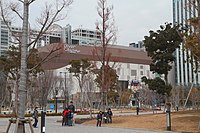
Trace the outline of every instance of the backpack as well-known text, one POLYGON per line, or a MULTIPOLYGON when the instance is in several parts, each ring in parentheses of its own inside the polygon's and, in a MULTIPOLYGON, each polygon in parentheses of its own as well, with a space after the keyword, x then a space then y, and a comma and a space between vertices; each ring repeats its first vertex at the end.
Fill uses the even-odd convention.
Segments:
POLYGON ((102 119, 102 115, 101 114, 97 114, 97 120, 101 120, 102 119))
POLYGON ((35 112, 32 113, 32 118, 35 118, 35 112))
POLYGON ((73 118, 73 112, 70 111, 69 113, 69 117, 70 119, 73 118))
POLYGON ((112 116, 112 111, 109 111, 107 112, 109 116, 112 116))

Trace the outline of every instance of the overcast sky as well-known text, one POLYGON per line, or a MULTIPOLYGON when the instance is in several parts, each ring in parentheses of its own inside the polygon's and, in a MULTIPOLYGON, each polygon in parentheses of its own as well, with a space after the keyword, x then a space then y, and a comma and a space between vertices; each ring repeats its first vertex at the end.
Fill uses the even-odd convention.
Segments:
MULTIPOLYGON (((118 34, 117 41, 119 45, 123 45, 127 46, 131 42, 137 42, 144 39, 144 36, 147 35, 149 30, 157 30, 161 24, 163 24, 166 22, 172 22, 172 4, 171 0, 108 0, 108 5, 113 5, 114 9, 113 11, 115 19, 115 25, 117 26, 118 30, 118 34)), ((97 0, 74 0, 74 1, 70 8, 67 19, 66 19, 60 23, 60 25, 65 26, 66 24, 70 24, 72 26, 72 30, 77 28, 81 26, 81 24, 83 28, 91 29, 95 29, 95 23, 99 18, 98 14, 97 13, 97 0)), ((35 9, 36 8, 40 8, 39 3, 40 5, 42 4, 37 2, 33 5, 35 9)))

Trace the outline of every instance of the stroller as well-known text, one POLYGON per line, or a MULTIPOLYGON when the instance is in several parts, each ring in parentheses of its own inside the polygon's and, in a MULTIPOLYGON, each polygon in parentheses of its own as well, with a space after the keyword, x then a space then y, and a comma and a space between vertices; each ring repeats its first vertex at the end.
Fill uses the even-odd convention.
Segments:
POLYGON ((108 123, 108 116, 107 112, 103 112, 103 123, 108 123))

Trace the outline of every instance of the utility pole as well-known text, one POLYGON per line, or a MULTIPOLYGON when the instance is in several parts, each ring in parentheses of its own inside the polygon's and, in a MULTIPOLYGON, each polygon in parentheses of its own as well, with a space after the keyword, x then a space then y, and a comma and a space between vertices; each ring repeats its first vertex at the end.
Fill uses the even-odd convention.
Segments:
POLYGON ((55 107, 55 113, 57 113, 58 103, 58 88, 56 86, 55 93, 56 94, 55 97, 56 102, 55 107))
POLYGON ((45 118, 46 112, 42 111, 41 114, 41 133, 45 133, 45 118))

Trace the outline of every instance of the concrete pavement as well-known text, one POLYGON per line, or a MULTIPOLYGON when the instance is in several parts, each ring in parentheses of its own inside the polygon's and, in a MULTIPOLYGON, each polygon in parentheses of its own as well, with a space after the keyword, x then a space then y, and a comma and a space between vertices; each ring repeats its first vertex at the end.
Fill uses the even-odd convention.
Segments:
MULTIPOLYGON (((118 133, 173 133, 165 131, 167 132, 162 131, 162 132, 157 131, 153 131, 138 129, 119 128, 105 127, 102 124, 102 127, 97 127, 94 125, 81 125, 77 124, 74 126, 73 127, 61 126, 61 123, 55 121, 62 119, 61 118, 61 116, 56 116, 52 117, 46 117, 46 125, 45 130, 46 128, 46 133, 62 133, 66 132, 73 133, 113 133, 111 132, 118 133)), ((0 132, 2 131, 6 132, 5 131, 8 125, 8 119, 6 118, 1 118, 0 121, 0 132)), ((40 126, 40 122, 41 120, 39 118, 38 128, 34 128, 34 133, 40 133, 41 129, 40 126)), ((16 125, 12 124, 9 133, 13 133, 14 131, 15 126, 16 125)), ((31 133, 28 125, 26 125, 26 133, 31 133)))

